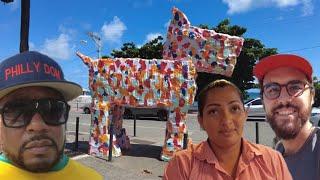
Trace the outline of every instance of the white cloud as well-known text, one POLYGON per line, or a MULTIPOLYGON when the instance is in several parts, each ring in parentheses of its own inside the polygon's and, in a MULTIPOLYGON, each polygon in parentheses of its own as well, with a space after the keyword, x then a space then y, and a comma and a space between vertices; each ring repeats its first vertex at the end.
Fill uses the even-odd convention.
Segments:
POLYGON ((67 28, 63 25, 60 25, 58 29, 58 31, 64 34, 67 34, 71 36, 75 36, 77 32, 75 29, 67 28))
POLYGON ((252 0, 223 0, 223 2, 227 4, 229 8, 228 10, 228 14, 232 14, 246 11, 250 9, 253 5, 252 0))
POLYGON ((73 41, 73 40, 76 36, 76 30, 69 28, 64 27, 66 26, 60 25, 58 29, 59 33, 58 37, 50 38, 46 38, 43 43, 40 43, 40 45, 37 45, 33 42, 29 42, 29 49, 39 51, 55 59, 62 60, 68 60, 73 56, 75 51, 75 47, 76 47, 73 41))
POLYGON ((155 39, 159 36, 163 36, 162 35, 161 33, 150 33, 146 35, 146 39, 145 42, 149 42, 155 39))
POLYGON ((124 32, 127 28, 125 24, 116 16, 114 16, 113 20, 109 23, 104 23, 104 24, 101 29, 103 37, 104 40, 110 43, 118 43, 120 42, 124 32))
POLYGON ((303 14, 301 15, 305 16, 308 16, 313 14, 314 8, 312 1, 313 0, 302 0, 303 5, 302 10, 303 14))
POLYGON ((40 51, 46 54, 55 59, 67 60, 70 59, 73 54, 74 50, 74 46, 72 46, 70 42, 71 40, 70 35, 62 33, 61 33, 58 38, 48 39, 46 39, 40 51))
POLYGON ((11 3, 9 3, 10 7, 10 9, 11 11, 15 11, 20 8, 20 2, 21 4, 20 0, 15 0, 11 3))
MULTIPOLYGON (((298 5, 300 3, 299 0, 271 0, 270 3, 277 3, 275 4, 279 7, 285 7, 298 5)), ((267 2, 268 2, 268 0, 264 0, 267 2)))
POLYGON ((273 6, 277 7, 282 8, 297 6, 302 4, 302 15, 309 15, 313 14, 313 5, 312 0, 223 0, 223 2, 227 4, 229 8, 228 10, 228 14, 231 14, 244 12, 248 11, 252 9, 264 7, 273 6))
POLYGON ((35 44, 33 42, 29 42, 29 49, 31 50, 35 50, 36 48, 35 44))
POLYGON ((155 39, 159 36, 163 36, 162 37, 164 36, 160 33, 156 32, 157 33, 151 33, 147 34, 143 43, 141 44, 137 44, 136 47, 140 48, 147 43, 155 39))

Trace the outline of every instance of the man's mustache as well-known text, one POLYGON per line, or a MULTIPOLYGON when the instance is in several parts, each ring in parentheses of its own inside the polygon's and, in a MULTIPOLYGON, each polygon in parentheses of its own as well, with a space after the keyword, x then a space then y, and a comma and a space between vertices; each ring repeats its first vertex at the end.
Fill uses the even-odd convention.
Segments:
POLYGON ((43 140, 50 141, 51 146, 55 147, 57 150, 57 145, 55 141, 50 137, 45 134, 38 134, 40 135, 35 135, 30 138, 23 143, 20 149, 20 153, 21 153, 27 149, 27 145, 30 143, 34 142, 35 141, 39 141, 43 140))
POLYGON ((285 104, 280 104, 272 109, 272 113, 275 113, 276 110, 283 108, 290 108, 290 107, 295 109, 299 109, 299 107, 293 104, 289 103, 287 104, 283 105, 285 104))

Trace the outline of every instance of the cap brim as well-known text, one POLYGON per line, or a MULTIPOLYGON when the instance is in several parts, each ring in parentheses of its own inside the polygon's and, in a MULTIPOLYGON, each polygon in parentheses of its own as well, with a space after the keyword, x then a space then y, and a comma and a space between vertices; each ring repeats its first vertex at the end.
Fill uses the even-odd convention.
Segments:
POLYGON ((301 57, 295 55, 287 54, 277 54, 279 55, 275 55, 269 56, 260 60, 255 66, 253 70, 253 74, 258 78, 259 82, 262 81, 265 75, 272 70, 282 67, 289 67, 294 68, 300 71, 304 74, 305 74, 307 78, 311 81, 312 79, 312 71, 313 73, 312 67, 309 62, 305 59, 301 57))
POLYGON ((61 93, 64 97, 66 101, 69 101, 77 97, 82 94, 82 90, 81 86, 75 83, 66 81, 61 82, 57 81, 51 81, 49 82, 46 81, 42 82, 27 82, 22 84, 14 85, 15 86, 5 88, 0 90, 0 99, 7 95, 15 90, 26 87, 36 86, 53 88, 54 89, 61 93))

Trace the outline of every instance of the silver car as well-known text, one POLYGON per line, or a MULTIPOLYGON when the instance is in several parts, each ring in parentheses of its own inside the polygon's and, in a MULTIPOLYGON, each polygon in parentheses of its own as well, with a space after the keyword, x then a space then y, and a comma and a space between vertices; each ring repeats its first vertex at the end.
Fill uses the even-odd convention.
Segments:
POLYGON ((125 108, 124 117, 126 119, 133 119, 135 114, 137 119, 141 118, 152 117, 156 117, 161 121, 165 121, 168 119, 169 111, 164 108, 157 107, 153 108, 139 108, 127 107, 125 108))
POLYGON ((256 99, 252 99, 245 102, 245 107, 248 108, 249 108, 248 115, 250 117, 263 117, 264 119, 265 115, 265 112, 262 104, 262 100, 259 98, 254 98, 256 99))
MULTIPOLYGON (((265 115, 266 115, 263 107, 261 98, 254 98, 256 99, 252 99, 245 102, 245 107, 248 108, 249 108, 248 115, 248 120, 257 121, 264 121, 265 119, 265 115)), ((310 121, 311 121, 314 126, 320 126, 320 108, 314 107, 313 106, 311 113, 310 121)))

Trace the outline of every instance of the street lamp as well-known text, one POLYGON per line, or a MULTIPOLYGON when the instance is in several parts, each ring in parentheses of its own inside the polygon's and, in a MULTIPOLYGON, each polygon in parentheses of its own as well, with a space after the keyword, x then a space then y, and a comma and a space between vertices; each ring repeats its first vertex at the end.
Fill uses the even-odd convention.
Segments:
POLYGON ((80 44, 87 44, 87 41, 85 40, 80 40, 80 44))
POLYGON ((99 60, 101 57, 102 41, 100 37, 97 33, 91 32, 89 32, 87 33, 90 38, 94 41, 97 48, 98 56, 99 60))

